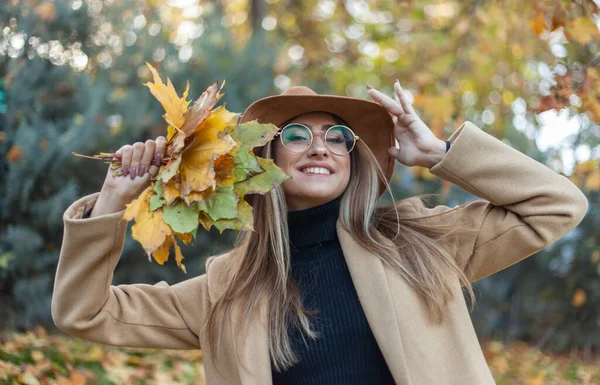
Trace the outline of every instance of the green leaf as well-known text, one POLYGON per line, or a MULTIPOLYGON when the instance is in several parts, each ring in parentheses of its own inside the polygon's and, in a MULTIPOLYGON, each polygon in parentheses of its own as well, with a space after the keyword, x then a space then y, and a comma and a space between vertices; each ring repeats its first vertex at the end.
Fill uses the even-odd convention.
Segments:
POLYGON ((236 181, 244 181, 247 177, 263 171, 257 161, 255 156, 249 152, 246 146, 242 146, 237 152, 234 156, 234 160, 235 166, 233 170, 234 177, 236 181))
POLYGON ((166 183, 167 182, 174 176, 178 173, 179 166, 183 158, 179 155, 167 168, 165 165, 164 171, 160 172, 157 179, 162 181, 166 183))
POLYGON ((226 229, 239 230, 247 230, 254 231, 253 222, 253 210, 251 206, 243 199, 239 199, 237 207, 237 217, 232 219, 221 219, 213 223, 216 229, 221 233, 226 229))
POLYGON ((271 123, 265 124, 261 124, 255 120, 237 125, 230 126, 226 129, 235 141, 240 143, 250 149, 263 145, 272 140, 275 135, 279 130, 279 127, 271 123))
POLYGON ((0 255, 0 269, 4 270, 5 268, 6 270, 10 262, 14 259, 14 255, 12 251, 8 251, 1 254, 0 255))
POLYGON ((150 198, 149 205, 151 211, 155 211, 156 210, 164 205, 165 201, 163 194, 162 183, 161 184, 159 180, 154 186, 154 192, 157 194, 152 194, 150 198))
POLYGON ((215 191, 216 198, 207 199, 197 202, 199 210, 203 211, 208 214, 210 218, 214 221, 225 218, 228 219, 236 218, 238 214, 237 209, 239 197, 233 190, 233 186, 227 187, 218 187, 215 191))
POLYGON ((199 223, 198 218, 198 210, 196 205, 188 206, 183 200, 179 200, 176 204, 171 206, 165 205, 163 209, 164 213, 163 218, 164 222, 168 224, 175 232, 184 233, 191 232, 197 229, 199 223))
POLYGON ((278 167, 275 164, 271 159, 256 158, 259 164, 264 171, 264 172, 255 175, 248 179, 234 184, 234 191, 242 197, 247 194, 264 194, 269 191, 277 185, 288 179, 292 178, 286 174, 278 167))

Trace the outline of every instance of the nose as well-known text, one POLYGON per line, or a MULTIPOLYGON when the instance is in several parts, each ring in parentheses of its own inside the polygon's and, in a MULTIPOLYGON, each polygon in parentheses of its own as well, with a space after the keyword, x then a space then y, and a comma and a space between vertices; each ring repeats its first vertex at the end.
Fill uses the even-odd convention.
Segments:
POLYGON ((311 145, 307 151, 308 157, 317 156, 325 156, 325 157, 329 155, 329 151, 325 143, 322 135, 318 133, 313 133, 313 139, 311 145))

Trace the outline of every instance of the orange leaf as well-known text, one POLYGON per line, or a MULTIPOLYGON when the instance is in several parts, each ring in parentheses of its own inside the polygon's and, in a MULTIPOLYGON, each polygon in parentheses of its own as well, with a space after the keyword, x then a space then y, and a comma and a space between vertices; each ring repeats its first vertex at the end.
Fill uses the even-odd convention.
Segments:
POLYGON ((541 12, 536 13, 536 17, 529 22, 530 27, 537 35, 541 35, 544 31, 546 28, 544 16, 541 12))
POLYGON ((217 183, 222 186, 229 186, 236 181, 233 175, 233 170, 235 166, 234 158, 232 154, 228 153, 216 159, 214 164, 215 176, 217 183))
POLYGON ((586 301, 587 297, 586 292, 582 289, 577 289, 574 294, 572 300, 572 306, 575 307, 579 307, 583 305, 586 301))
POLYGON ((51 21, 55 19, 55 13, 56 15, 54 3, 50 2, 46 2, 42 4, 41 4, 35 8, 35 12, 39 18, 40 20, 47 21, 51 21))
POLYGON ((22 150, 20 147, 16 146, 12 146, 8 152, 7 154, 7 158, 11 163, 15 163, 19 161, 21 159, 22 155, 22 150))

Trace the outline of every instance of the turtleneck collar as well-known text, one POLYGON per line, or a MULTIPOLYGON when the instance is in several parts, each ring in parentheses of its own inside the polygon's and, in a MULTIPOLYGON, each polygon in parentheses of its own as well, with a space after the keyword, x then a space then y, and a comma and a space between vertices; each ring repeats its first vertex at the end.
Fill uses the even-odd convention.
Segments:
POLYGON ((294 211, 289 211, 287 216, 290 241, 293 250, 295 248, 311 246, 326 241, 337 240, 336 224, 339 214, 341 196, 331 201, 321 205, 307 209, 294 211))

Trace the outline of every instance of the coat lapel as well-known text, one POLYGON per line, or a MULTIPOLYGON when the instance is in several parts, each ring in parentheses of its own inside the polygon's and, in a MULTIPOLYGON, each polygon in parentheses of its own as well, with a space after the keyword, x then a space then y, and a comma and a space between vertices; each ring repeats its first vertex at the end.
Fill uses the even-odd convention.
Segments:
MULTIPOLYGON (((271 366, 268 342, 267 319, 267 298, 262 298, 258 304, 260 317, 254 316, 249 323, 247 336, 241 349, 241 356, 247 368, 242 367, 239 362, 237 366, 241 385, 263 385, 272 383, 271 366)), ((237 319, 237 309, 232 310, 232 319, 237 319)), ((236 330, 232 324, 232 330, 236 330)))
MULTIPOLYGON (((339 240, 355 287, 361 304, 371 329, 392 374, 397 384, 410 384, 407 365, 398 323, 396 318, 394 305, 383 262, 375 255, 359 245, 345 229, 338 219, 337 230, 339 240)), ((402 293, 394 293, 395 297, 402 293)))

